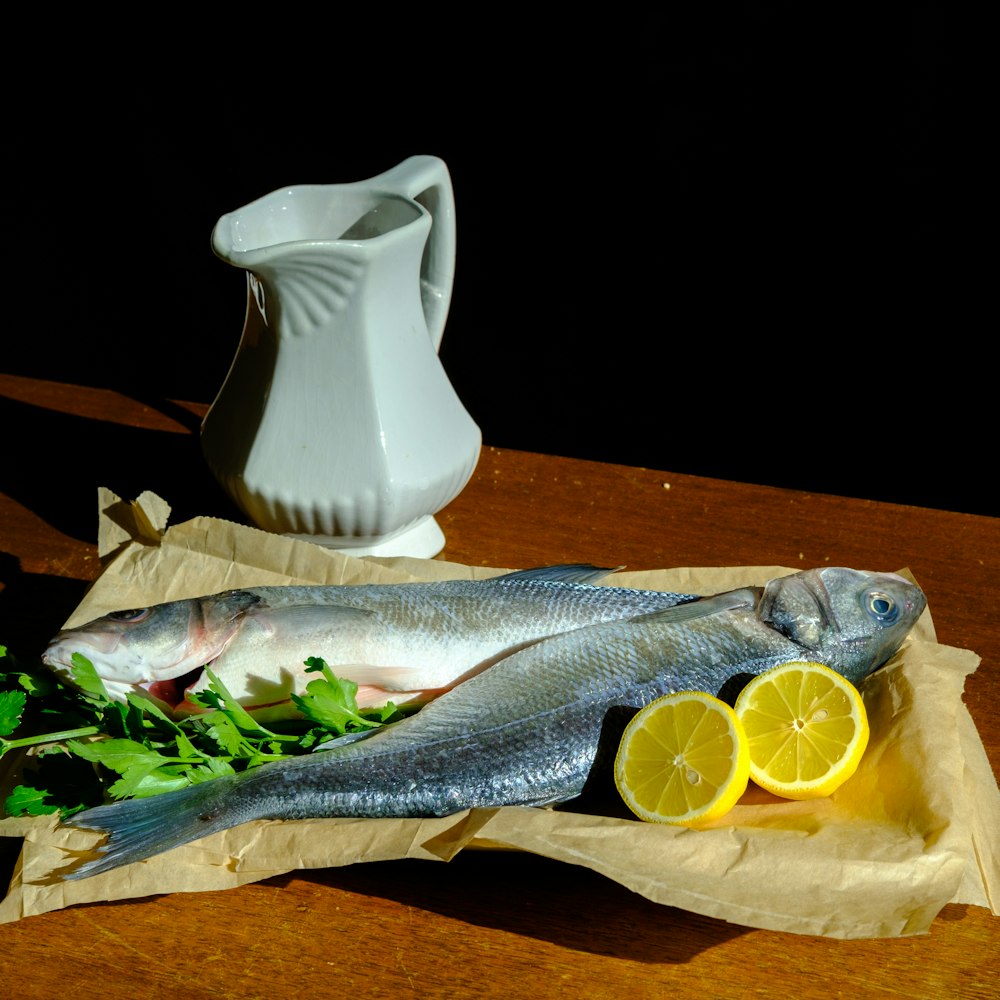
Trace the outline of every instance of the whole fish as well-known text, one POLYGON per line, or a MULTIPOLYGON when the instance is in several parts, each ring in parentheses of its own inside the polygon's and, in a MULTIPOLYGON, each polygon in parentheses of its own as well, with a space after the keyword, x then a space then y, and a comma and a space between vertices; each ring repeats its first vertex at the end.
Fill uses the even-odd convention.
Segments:
POLYGON ((66 823, 108 834, 95 858, 61 876, 76 879, 117 868, 249 820, 320 817, 411 817, 448 815, 471 807, 543 806, 572 800, 613 753, 622 730, 609 720, 635 711, 662 694, 690 688, 718 694, 735 682, 785 661, 806 659, 828 663, 856 684, 895 653, 926 605, 922 590, 900 576, 824 567, 772 580, 764 588, 744 588, 631 618, 579 627, 522 648, 432 701, 414 715, 366 736, 311 755, 283 760, 157 796, 98 806, 70 818, 66 823))
POLYGON ((337 675, 357 683, 357 705, 419 705, 525 644, 559 631, 672 606, 695 598, 691 595, 595 585, 613 570, 575 564, 518 571, 489 579, 397 584, 255 587, 116 612, 56 634, 43 655, 44 663, 71 681, 71 656, 78 652, 90 659, 110 696, 124 701, 129 691, 150 698, 179 717, 203 710, 189 697, 209 686, 203 667, 208 666, 238 702, 262 719, 295 714, 291 693, 302 694, 312 678, 304 664, 309 657, 323 658, 337 675))

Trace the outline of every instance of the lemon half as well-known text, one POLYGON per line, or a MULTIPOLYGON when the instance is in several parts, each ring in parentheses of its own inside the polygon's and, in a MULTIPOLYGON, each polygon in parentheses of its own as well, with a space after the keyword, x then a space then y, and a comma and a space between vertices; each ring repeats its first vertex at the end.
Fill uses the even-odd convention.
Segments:
POLYGON ((861 695, 849 680, 824 664, 803 661, 784 663, 750 680, 735 700, 735 711, 745 731, 750 757, 750 776, 755 783, 783 798, 805 799, 830 795, 855 773, 869 741, 869 724, 861 695))
POLYGON ((687 826, 722 816, 734 806, 749 784, 750 763, 747 742, 737 715, 727 704, 709 694, 693 690, 663 696, 641 709, 626 727, 615 759, 614 780, 625 803, 641 820, 687 826))

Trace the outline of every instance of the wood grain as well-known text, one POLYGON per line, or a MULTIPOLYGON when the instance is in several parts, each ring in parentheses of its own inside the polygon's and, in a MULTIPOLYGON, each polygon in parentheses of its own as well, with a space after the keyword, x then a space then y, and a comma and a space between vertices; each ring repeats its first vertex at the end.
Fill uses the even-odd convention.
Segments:
MULTIPOLYGON (((27 1000, 98 993, 107 1000, 178 997, 300 999, 303 994, 450 997, 584 996, 600 998, 681 996, 986 998, 997 996, 991 960, 1000 952, 1000 920, 981 907, 947 905, 926 935, 890 941, 841 941, 748 929, 654 904, 593 872, 530 855, 467 850, 449 863, 401 861, 297 873, 221 893, 182 894, 68 909, 0 926, 0 961, 7 995, 27 1000)), ((719 565, 843 565, 874 569, 909 568, 926 591, 940 642, 975 649, 983 661, 967 683, 966 700, 996 774, 1000 766, 1000 659, 998 575, 1000 568, 1000 521, 991 518, 776 489, 486 447, 471 483, 438 517, 447 538, 444 560, 511 568, 577 560, 633 569, 719 565)), ((0 416, 7 436, 22 435, 44 460, 45 476, 8 455, 0 475, 0 640, 33 656, 101 570, 96 551, 96 488, 106 485, 128 499, 150 488, 173 504, 173 523, 201 513, 243 520, 211 481, 198 452, 197 426, 205 407, 0 375, 0 416)), ((11 864, 18 844, 8 842, 3 851, 11 864)))

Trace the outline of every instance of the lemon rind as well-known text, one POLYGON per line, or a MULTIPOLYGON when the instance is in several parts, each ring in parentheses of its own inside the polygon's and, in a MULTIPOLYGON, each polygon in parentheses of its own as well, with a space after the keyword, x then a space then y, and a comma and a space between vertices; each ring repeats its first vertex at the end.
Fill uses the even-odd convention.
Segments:
POLYGON ((733 708, 707 692, 690 690, 663 695, 640 710, 627 726, 620 743, 614 764, 614 779, 620 795, 631 812, 643 821, 667 825, 687 827, 719 818, 730 811, 745 791, 750 779, 750 757, 746 737, 740 721, 733 708), (622 770, 632 736, 652 714, 669 703, 676 706, 685 699, 694 699, 709 707, 726 719, 735 750, 733 765, 725 779, 719 784, 717 793, 705 805, 682 814, 667 814, 646 808, 637 801, 634 791, 625 782, 622 770))
POLYGON ((868 744, 870 732, 863 700, 857 688, 845 677, 825 664, 812 661, 791 661, 778 665, 752 679, 738 695, 733 709, 741 720, 754 690, 765 683, 772 682, 776 673, 805 668, 813 672, 819 671, 833 678, 839 689, 846 693, 852 705, 851 717, 855 724, 854 737, 844 745, 844 752, 825 774, 815 779, 786 782, 771 777, 763 767, 753 761, 751 744, 750 778, 758 786, 782 798, 800 800, 830 796, 856 773, 868 744))

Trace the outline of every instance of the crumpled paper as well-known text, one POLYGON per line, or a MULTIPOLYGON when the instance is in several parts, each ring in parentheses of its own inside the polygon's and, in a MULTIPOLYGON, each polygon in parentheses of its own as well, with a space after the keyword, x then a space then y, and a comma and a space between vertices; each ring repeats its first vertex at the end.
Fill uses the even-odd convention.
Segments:
MULTIPOLYGON (((979 735, 962 699, 965 680, 980 661, 970 650, 939 645, 927 610, 894 660, 862 686, 872 731, 869 746, 856 775, 831 797, 803 803, 781 800, 752 786, 737 806, 707 829, 695 830, 570 811, 519 807, 476 809, 436 819, 329 819, 251 822, 137 864, 76 882, 47 884, 49 872, 67 864, 67 852, 87 852, 100 838, 92 832, 60 827, 52 817, 0 819, 0 835, 25 838, 7 894, 0 904, 0 923, 87 902, 229 888, 295 870, 401 858, 447 861, 463 849, 514 849, 588 867, 655 901, 746 926, 839 938, 891 937, 925 933, 942 907, 951 901, 985 907, 998 914, 1000 794, 979 735)), ((101 489, 99 543, 104 569, 66 625, 77 625, 109 611, 251 585, 294 583, 346 584, 492 576, 502 571, 431 560, 359 558, 204 516, 168 528, 169 505, 151 492, 127 502, 101 489)), ((779 567, 679 568, 613 576, 614 584, 707 594, 763 582, 794 570, 779 567)))

